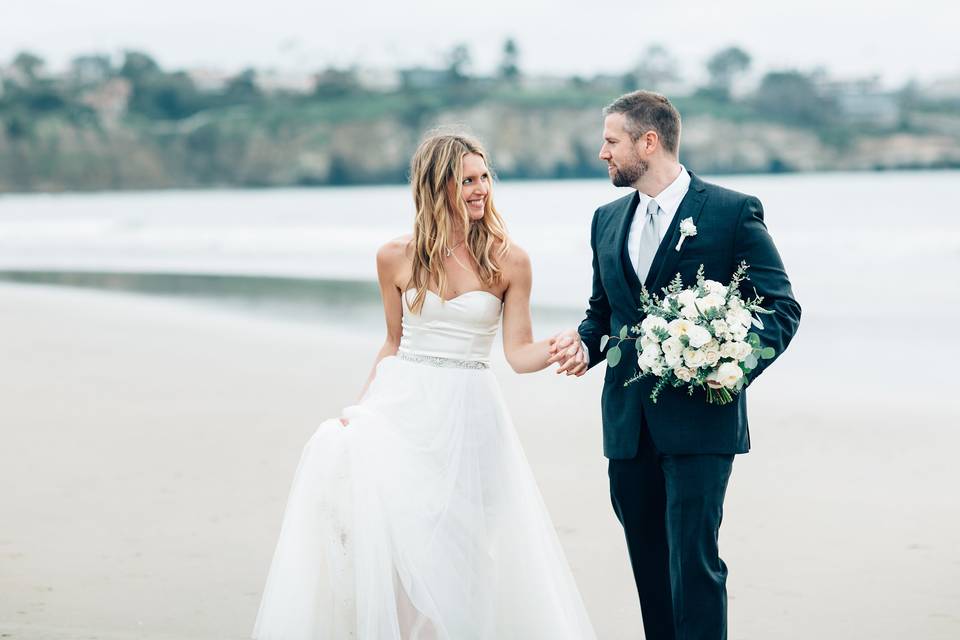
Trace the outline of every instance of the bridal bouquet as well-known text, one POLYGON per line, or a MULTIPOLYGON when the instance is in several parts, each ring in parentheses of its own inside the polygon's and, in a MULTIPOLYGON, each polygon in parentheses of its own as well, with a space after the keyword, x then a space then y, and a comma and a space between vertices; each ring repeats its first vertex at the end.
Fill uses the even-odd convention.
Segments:
POLYGON ((623 326, 618 336, 603 336, 600 346, 602 351, 612 341, 616 341, 606 352, 607 366, 618 366, 623 355, 619 343, 632 340, 638 342, 638 374, 626 381, 624 387, 646 376, 654 376, 658 379, 650 395, 654 402, 666 386, 677 388, 687 384, 691 396, 697 387, 705 389, 708 404, 728 404, 747 382, 750 372, 757 366, 759 359, 772 359, 775 355, 774 349, 762 346, 758 334, 748 331, 752 325, 762 330, 761 315, 774 313, 761 307, 764 298, 758 295, 751 299, 741 297, 739 285, 747 276, 748 264, 742 262, 728 285, 704 278, 702 264, 698 271, 695 286, 685 288, 679 273, 663 291, 663 299, 643 289, 641 310, 646 316, 641 323, 632 327, 623 326))

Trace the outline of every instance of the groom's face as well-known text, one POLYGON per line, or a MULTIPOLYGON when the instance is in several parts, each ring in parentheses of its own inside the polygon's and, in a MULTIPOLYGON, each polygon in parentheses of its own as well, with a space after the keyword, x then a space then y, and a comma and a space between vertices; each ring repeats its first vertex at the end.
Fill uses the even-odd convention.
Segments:
POLYGON ((612 113, 605 118, 603 136, 604 141, 598 157, 608 165, 608 173, 614 186, 622 187, 634 185, 646 172, 649 164, 640 155, 638 148, 638 142, 634 142, 624 127, 625 115, 617 113, 612 113))

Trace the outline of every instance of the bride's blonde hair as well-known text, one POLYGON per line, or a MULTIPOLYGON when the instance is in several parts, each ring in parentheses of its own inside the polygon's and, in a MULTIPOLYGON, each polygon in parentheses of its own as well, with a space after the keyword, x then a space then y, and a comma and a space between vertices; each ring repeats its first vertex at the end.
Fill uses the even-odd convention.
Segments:
POLYGON ((453 221, 458 220, 467 231, 465 245, 478 267, 478 276, 485 287, 491 288, 501 281, 502 273, 499 261, 509 248, 509 241, 502 218, 493 205, 492 194, 492 179, 486 199, 483 218, 472 222, 462 200, 462 158, 469 154, 480 155, 491 172, 486 153, 478 141, 464 134, 439 132, 431 134, 420 144, 411 161, 411 182, 416 210, 412 243, 413 257, 411 287, 416 289, 416 295, 409 307, 418 313, 423 305, 431 279, 436 281, 440 298, 444 298, 447 280, 442 258, 450 243, 453 221), (451 181, 456 188, 452 203, 447 189, 451 181))

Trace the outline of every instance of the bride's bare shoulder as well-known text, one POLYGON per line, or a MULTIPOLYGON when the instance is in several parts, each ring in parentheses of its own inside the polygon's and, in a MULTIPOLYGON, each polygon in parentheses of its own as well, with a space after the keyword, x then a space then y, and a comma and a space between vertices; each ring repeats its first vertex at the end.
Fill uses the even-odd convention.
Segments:
POLYGON ((528 288, 532 277, 532 270, 529 256, 525 250, 512 240, 500 259, 500 264, 502 271, 502 281, 504 288, 504 298, 513 287, 528 288))
POLYGON ((378 264, 387 265, 392 265, 402 263, 409 260, 410 256, 410 248, 412 240, 412 233, 392 239, 380 247, 377 252, 377 258, 378 264))
POLYGON ((511 240, 506 252, 502 254, 501 261, 502 268, 506 271, 508 275, 518 272, 530 272, 530 259, 528 253, 519 245, 511 240))
POLYGON ((410 278, 411 264, 412 255, 411 251, 412 233, 392 239, 377 250, 377 269, 381 282, 391 282, 400 290, 405 289, 410 278))

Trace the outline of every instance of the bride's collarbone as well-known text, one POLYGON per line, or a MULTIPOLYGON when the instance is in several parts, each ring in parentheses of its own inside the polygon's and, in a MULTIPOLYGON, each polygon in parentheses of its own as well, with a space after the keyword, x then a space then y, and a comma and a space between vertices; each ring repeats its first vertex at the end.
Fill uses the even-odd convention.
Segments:
MULTIPOLYGON (((502 298, 502 291, 488 289, 480 281, 475 282, 453 283, 448 282, 442 297, 448 300, 453 299, 472 292, 482 292, 487 293, 499 298, 502 298)), ((430 289, 439 295, 439 289, 431 285, 430 289)))
MULTIPOLYGON (((480 292, 489 294, 502 300, 505 293, 505 289, 496 288, 492 289, 486 287, 483 283, 478 280, 470 282, 451 282, 448 280, 442 296, 437 282, 432 282, 428 285, 427 290, 434 295, 444 300, 449 301, 467 294, 480 292)), ((410 285, 408 290, 416 290, 416 286, 410 285)))
MULTIPOLYGON (((450 278, 448 270, 445 289, 441 294, 444 299, 450 300, 471 292, 482 291, 488 293, 497 297, 501 297, 502 292, 488 289, 480 279, 472 272, 469 274, 473 277, 450 278)), ((428 286, 429 289, 440 295, 439 283, 432 279, 428 286)))
MULTIPOLYGON (((489 289, 477 276, 474 271, 469 272, 472 277, 464 278, 449 278, 450 270, 447 271, 446 285, 441 297, 446 300, 451 300, 465 294, 478 291, 487 293, 503 300, 507 287, 504 283, 489 289)), ((403 274, 407 277, 399 279, 397 286, 401 291, 418 288, 412 282, 412 271, 403 274), (405 285, 398 284, 404 282, 405 285)), ((436 295, 440 296, 439 282, 431 278, 426 288, 436 295)))

